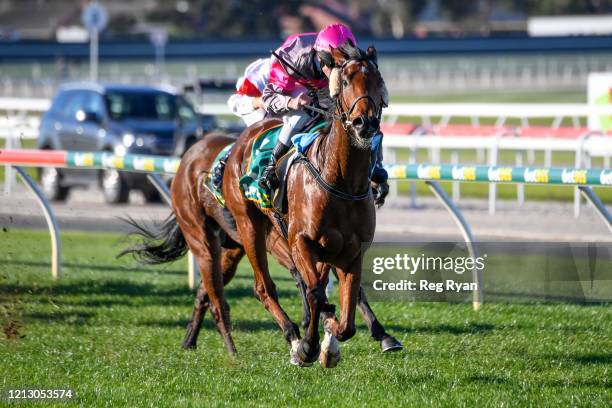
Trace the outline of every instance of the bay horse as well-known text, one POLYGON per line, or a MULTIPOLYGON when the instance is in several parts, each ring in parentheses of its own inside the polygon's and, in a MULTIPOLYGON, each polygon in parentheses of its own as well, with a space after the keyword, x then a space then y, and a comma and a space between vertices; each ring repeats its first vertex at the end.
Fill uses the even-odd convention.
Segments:
POLYGON ((195 347, 204 312, 209 308, 227 350, 231 353, 237 352, 231 334, 229 308, 224 295, 224 287, 234 276, 238 263, 245 253, 253 268, 255 295, 276 320, 291 346, 291 363, 303 366, 311 365, 318 357, 324 367, 335 367, 340 357, 338 342, 347 340, 355 334, 355 310, 358 303, 373 337, 381 343, 382 351, 400 349, 402 344, 386 333, 369 306, 360 285, 363 252, 372 242, 375 226, 375 209, 370 187, 369 171, 371 154, 369 140, 378 129, 384 86, 376 64, 376 50, 371 46, 367 52, 348 45, 331 51, 334 68, 335 105, 328 115, 332 120, 328 130, 322 133, 299 162, 290 167, 287 174, 288 209, 283 219, 287 227, 287 240, 278 233, 274 210, 262 209, 244 197, 237 180, 245 173, 254 139, 263 132, 280 123, 279 119, 268 119, 248 127, 237 140, 218 134, 209 135, 185 153, 171 187, 173 214, 157 234, 133 223, 148 240, 123 252, 132 253, 147 263, 167 262, 184 255, 189 247, 200 265, 201 282, 183 345, 187 348, 195 347), (305 336, 301 339, 298 326, 292 322, 279 303, 275 285, 269 274, 267 251, 292 272, 300 290, 304 307, 305 336), (223 175, 222 191, 226 205, 225 210, 203 184, 215 158, 222 149, 234 141, 223 175), (339 282, 340 320, 336 319, 334 306, 329 304, 324 291, 330 269, 335 271, 339 282), (319 320, 324 324, 325 337, 320 347, 319 320))

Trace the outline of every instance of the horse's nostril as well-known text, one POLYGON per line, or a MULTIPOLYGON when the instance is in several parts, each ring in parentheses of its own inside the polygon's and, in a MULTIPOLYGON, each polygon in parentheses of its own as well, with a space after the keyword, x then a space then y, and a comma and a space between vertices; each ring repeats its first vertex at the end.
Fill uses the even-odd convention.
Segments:
POLYGON ((352 124, 354 128, 360 129, 364 127, 365 126, 365 122, 363 118, 362 117, 358 117, 358 118, 353 119, 352 124))

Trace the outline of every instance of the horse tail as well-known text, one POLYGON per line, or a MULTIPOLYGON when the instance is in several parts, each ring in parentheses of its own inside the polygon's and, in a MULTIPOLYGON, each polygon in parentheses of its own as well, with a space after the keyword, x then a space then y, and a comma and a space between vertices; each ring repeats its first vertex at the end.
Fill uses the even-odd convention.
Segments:
POLYGON ((140 224, 130 217, 122 219, 136 229, 128 235, 137 235, 141 237, 141 242, 131 247, 124 250, 117 255, 117 258, 127 254, 132 254, 141 264, 159 264, 173 261, 185 255, 188 250, 187 244, 173 212, 159 227, 153 228, 140 224))

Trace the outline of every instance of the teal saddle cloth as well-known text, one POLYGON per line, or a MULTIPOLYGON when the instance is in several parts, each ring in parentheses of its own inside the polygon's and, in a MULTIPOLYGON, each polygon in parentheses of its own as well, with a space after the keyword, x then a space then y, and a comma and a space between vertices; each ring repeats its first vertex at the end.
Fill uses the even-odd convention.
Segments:
MULTIPOLYGON (((241 190, 246 198, 256 203, 260 208, 273 208, 273 198, 267 192, 267 191, 259 186, 258 180, 271 159, 273 150, 277 143, 282 125, 280 124, 258 135, 252 144, 251 152, 245 174, 240 178, 239 183, 241 190)), ((303 153, 319 135, 327 123, 323 121, 316 124, 305 132, 294 135, 291 140, 293 145, 292 149, 286 154, 289 155, 296 151, 303 153)), ((216 157, 211 168, 213 169, 208 177, 204 180, 205 185, 212 193, 221 205, 225 205, 220 186, 214 185, 212 179, 217 167, 224 163, 234 144, 230 144, 221 151, 216 157)))

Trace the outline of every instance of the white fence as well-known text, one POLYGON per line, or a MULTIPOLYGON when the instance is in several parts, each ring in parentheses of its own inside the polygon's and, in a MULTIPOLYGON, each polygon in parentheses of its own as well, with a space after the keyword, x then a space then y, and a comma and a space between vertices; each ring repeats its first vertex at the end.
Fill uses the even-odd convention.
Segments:
MULTIPOLYGON (((533 164, 535 151, 543 151, 545 159, 543 165, 549 168, 552 164, 552 151, 575 152, 575 167, 589 167, 591 157, 603 157, 604 166, 609 167, 612 150, 612 137, 607 137, 601 134, 584 132, 580 137, 570 138, 555 138, 546 136, 545 131, 541 137, 520 138, 520 134, 508 133, 503 127, 509 119, 519 119, 522 127, 528 128, 530 119, 539 118, 550 119, 550 129, 558 128, 564 120, 569 119, 574 127, 579 128, 589 115, 612 115, 612 106, 595 106, 584 104, 454 103, 399 103, 388 106, 384 112, 384 123, 395 124, 401 117, 420 118, 422 125, 429 126, 435 123, 444 127, 454 118, 469 118, 472 126, 480 126, 480 119, 495 119, 495 125, 501 129, 496 135, 485 136, 481 135, 427 135, 416 133, 409 137, 405 134, 386 133, 384 140, 385 161, 397 163, 397 149, 410 149, 410 162, 416 162, 416 152, 421 149, 426 149, 430 156, 430 163, 440 163, 440 150, 453 150, 452 161, 458 163, 458 150, 474 150, 478 152, 479 162, 485 162, 485 153, 488 153, 488 165, 497 165, 500 150, 517 152, 515 165, 520 166, 524 165, 523 153, 528 152, 528 164, 533 164)), ((18 139, 32 139, 37 137, 40 114, 49 108, 50 102, 46 99, 14 98, 0 98, 0 121, 0 138, 7 138, 7 148, 19 147, 18 139)), ((220 115, 232 115, 226 104, 203 104, 198 108, 201 113, 220 115)), ((495 212, 495 185, 490 188, 490 212, 495 212)), ((576 191, 575 200, 575 214, 579 214, 580 196, 576 191)), ((524 201, 524 193, 521 186, 516 196, 520 204, 524 201)), ((459 199, 459 184, 453 186, 453 199, 459 199)))
MULTIPOLYGON (((585 118, 592 114, 603 115, 612 115, 612 106, 590 106, 586 104, 554 104, 490 103, 394 103, 384 110, 384 117, 387 123, 396 123, 399 117, 416 117, 421 118, 422 124, 432 124, 432 118, 440 118, 437 124, 446 125, 453 118, 469 118, 472 125, 478 126, 481 118, 496 118, 495 126, 503 126, 509 118, 520 119, 522 126, 529 126, 529 119, 538 118, 550 118, 552 128, 559 127, 562 121, 567 118, 571 120, 574 126, 579 126, 581 118, 585 118)), ((16 124, 28 130, 23 137, 35 136, 40 114, 49 108, 51 102, 47 99, 35 98, 12 98, 0 97, 0 132, 0 137, 6 137, 7 130, 13 129, 16 124)), ((200 112, 209 114, 222 115, 232 115, 226 104, 216 104, 204 104, 199 107, 200 112)))

